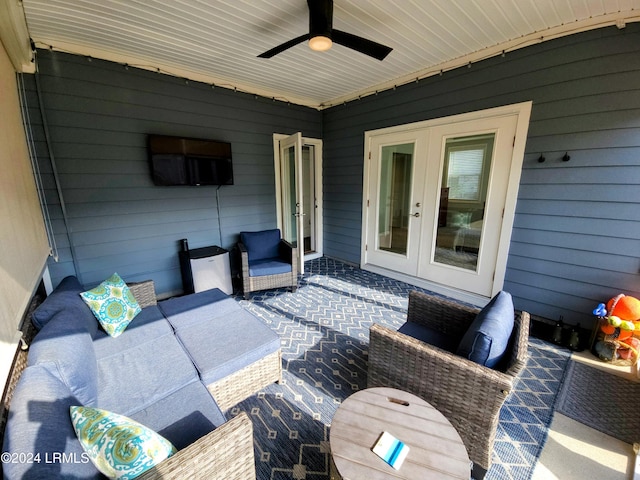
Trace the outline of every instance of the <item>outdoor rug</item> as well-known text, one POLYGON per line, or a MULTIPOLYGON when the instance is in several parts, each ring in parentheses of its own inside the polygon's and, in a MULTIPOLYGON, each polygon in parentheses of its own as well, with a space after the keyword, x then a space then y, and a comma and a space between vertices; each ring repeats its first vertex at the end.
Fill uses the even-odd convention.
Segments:
MULTIPOLYGON (((329 478, 329 434, 332 417, 341 402, 354 392, 366 388, 368 336, 369 328, 374 322, 398 329, 405 321, 409 290, 418 288, 405 283, 364 271, 351 265, 325 258, 305 263, 305 273, 296 292, 277 290, 252 293, 249 300, 237 298, 243 307, 252 312, 282 337, 283 379, 280 384, 272 384, 225 413, 230 418, 243 411, 252 418, 258 480, 325 480, 329 478)), ((568 352, 531 337, 528 365, 502 410, 495 445, 494 462, 485 479, 490 480, 529 479, 547 436, 548 427, 552 419, 554 405, 568 359, 568 352)))
POLYGON ((592 428, 630 444, 640 441, 640 383, 636 383, 613 374, 575 361, 570 361, 556 406, 556 411, 592 428))

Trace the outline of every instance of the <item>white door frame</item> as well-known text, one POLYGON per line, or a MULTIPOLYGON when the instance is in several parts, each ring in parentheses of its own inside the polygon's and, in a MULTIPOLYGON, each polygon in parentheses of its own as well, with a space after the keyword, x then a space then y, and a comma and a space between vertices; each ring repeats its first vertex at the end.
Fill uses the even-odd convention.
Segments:
MULTIPOLYGON (((313 138, 302 137, 302 144, 313 146, 315 155, 315 169, 314 176, 316 197, 315 198, 315 229, 311 229, 315 231, 315 252, 304 256, 304 261, 315 259, 323 256, 323 204, 322 153, 322 140, 313 138)), ((273 136, 274 161, 276 200, 276 207, 277 227, 282 231, 283 226, 281 196, 281 191, 282 187, 280 177, 280 141, 289 137, 291 135, 274 133, 273 136)), ((304 249, 304 244, 298 247, 304 249)))
POLYGON ((365 132, 364 170, 363 181, 363 202, 362 206, 363 218, 361 240, 361 268, 388 276, 478 305, 486 304, 488 297, 450 287, 375 265, 369 261, 366 247, 369 222, 375 219, 368 219, 368 209, 370 182, 374 181, 371 169, 370 153, 373 137, 381 135, 401 133, 416 130, 426 130, 433 127, 473 120, 480 120, 490 117, 518 115, 511 162, 508 179, 502 226, 498 243, 498 250, 492 295, 502 289, 506 273, 506 266, 512 231, 523 160, 532 105, 531 101, 457 115, 365 132))

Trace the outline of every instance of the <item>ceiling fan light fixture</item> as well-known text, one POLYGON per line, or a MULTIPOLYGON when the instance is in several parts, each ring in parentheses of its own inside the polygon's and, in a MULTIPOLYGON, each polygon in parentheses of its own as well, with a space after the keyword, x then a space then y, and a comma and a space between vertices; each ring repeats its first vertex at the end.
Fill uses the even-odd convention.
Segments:
POLYGON ((312 37, 309 41, 309 46, 312 50, 317 51, 326 51, 331 48, 333 43, 331 39, 328 36, 319 35, 312 37))
POLYGON ((318 51, 326 51, 332 48, 333 43, 346 47, 382 61, 392 50, 392 48, 353 34, 339 30, 333 29, 333 0, 307 0, 309 15, 309 29, 307 34, 300 35, 257 56, 261 58, 270 58, 307 40, 311 50, 318 51))

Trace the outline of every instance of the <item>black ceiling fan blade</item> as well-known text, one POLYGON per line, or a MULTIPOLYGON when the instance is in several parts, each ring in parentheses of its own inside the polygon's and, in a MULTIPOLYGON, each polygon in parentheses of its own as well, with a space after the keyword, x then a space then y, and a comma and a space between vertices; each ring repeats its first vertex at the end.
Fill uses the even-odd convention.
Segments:
POLYGON ((393 49, 392 48, 364 38, 345 32, 339 30, 333 29, 331 33, 332 41, 343 46, 350 48, 359 52, 370 56, 379 60, 383 60, 393 49))
POLYGON ((260 58, 270 58, 310 38, 308 33, 307 33, 273 48, 257 56, 260 58))

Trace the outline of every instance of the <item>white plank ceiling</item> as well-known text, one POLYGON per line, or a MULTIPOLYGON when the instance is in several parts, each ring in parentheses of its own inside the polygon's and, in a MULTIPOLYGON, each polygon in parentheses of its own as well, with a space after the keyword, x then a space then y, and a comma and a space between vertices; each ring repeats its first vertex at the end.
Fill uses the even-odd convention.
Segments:
POLYGON ((339 103, 485 58, 548 39, 598 27, 616 25, 622 29, 626 23, 640 20, 640 0, 335 0, 333 27, 391 46, 393 50, 385 60, 379 61, 338 45, 326 52, 313 52, 304 42, 270 59, 256 58, 259 54, 308 31, 308 8, 304 0, 22 0, 29 33, 38 47, 51 48, 165 72, 186 78, 319 108, 339 103))

